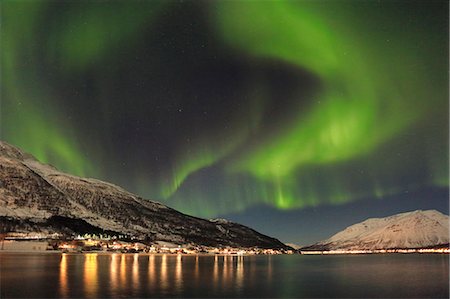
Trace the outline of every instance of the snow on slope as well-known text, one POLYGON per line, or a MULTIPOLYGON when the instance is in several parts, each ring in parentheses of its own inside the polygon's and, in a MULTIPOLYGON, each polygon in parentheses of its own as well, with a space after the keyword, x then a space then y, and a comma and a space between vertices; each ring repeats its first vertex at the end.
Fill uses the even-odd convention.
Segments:
POLYGON ((419 248, 432 246, 449 243, 449 217, 435 210, 417 211, 403 213, 384 218, 372 218, 351 226, 327 239, 306 248, 317 249, 334 250, 338 249, 355 250, 367 250, 397 248, 419 248))
POLYGON ((0 141, 0 231, 4 229, 30 231, 43 230, 68 233, 76 233, 81 229, 99 229, 136 237, 145 240, 155 240, 186 244, 190 243, 211 246, 259 247, 264 248, 289 248, 276 239, 261 234, 248 227, 224 220, 211 221, 186 215, 157 202, 141 198, 113 184, 95 179, 79 177, 64 173, 51 166, 39 162, 34 157, 7 143, 0 141))

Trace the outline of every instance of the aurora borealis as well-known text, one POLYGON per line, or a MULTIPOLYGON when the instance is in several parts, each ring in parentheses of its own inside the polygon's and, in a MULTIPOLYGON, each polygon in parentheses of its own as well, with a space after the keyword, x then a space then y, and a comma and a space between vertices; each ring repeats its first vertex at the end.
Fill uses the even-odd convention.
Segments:
MULTIPOLYGON (((262 206, 288 212, 350 204, 354 207, 361 201, 375 201, 414 191, 438 188, 448 193, 448 8, 447 1, 66 1, 5 1, 1 2, 1 50, 2 64, 1 139, 23 148, 42 161, 74 174, 111 181, 146 198, 154 199, 187 213, 204 217, 244 213, 262 206)), ((447 200, 440 190, 440 196, 429 201, 441 204, 447 200)))

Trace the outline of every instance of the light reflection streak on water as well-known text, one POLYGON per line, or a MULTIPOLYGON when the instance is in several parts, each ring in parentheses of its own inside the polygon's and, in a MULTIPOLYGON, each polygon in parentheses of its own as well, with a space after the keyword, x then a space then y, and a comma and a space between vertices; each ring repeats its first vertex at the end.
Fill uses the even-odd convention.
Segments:
POLYGON ((167 290, 169 286, 169 282, 167 272, 168 274, 167 263, 167 258, 166 254, 163 254, 161 260, 160 280, 160 285, 163 293, 167 290))
POLYGON ((222 290, 226 290, 230 284, 229 278, 230 280, 229 273, 229 256, 225 255, 224 257, 223 255, 223 259, 222 278, 222 290))
POLYGON ((64 298, 68 297, 68 276, 67 278, 68 273, 67 260, 67 256, 64 252, 61 256, 59 271, 59 277, 60 297, 64 297, 64 298))
POLYGON ((134 289, 139 289, 139 263, 138 258, 139 260, 139 256, 138 254, 134 254, 133 256, 132 273, 132 284, 134 289))
POLYGON ((195 285, 197 289, 199 286, 199 257, 197 254, 195 257, 194 275, 195 281, 195 285))
POLYGON ((183 288, 182 266, 182 255, 180 254, 178 254, 176 258, 175 275, 175 288, 177 292, 181 293, 181 292, 183 288))
POLYGON ((223 276, 225 280, 228 280, 228 265, 229 259, 228 259, 229 257, 228 256, 224 256, 223 259, 223 269, 222 273, 223 271, 222 278, 223 276))
POLYGON ((195 269, 194 271, 196 280, 198 279, 199 273, 199 257, 200 256, 196 255, 195 260, 195 269))
MULTIPOLYGON (((205 269, 200 269, 200 257, 177 255, 148 255, 147 283, 142 284, 140 268, 144 265, 138 264, 146 261, 138 254, 131 255, 115 253, 108 257, 90 253, 84 255, 83 276, 84 296, 88 298, 96 297, 99 293, 99 268, 103 263, 99 262, 99 258, 107 258, 110 264, 108 265, 109 275, 108 292, 114 296, 120 293, 125 288, 137 291, 142 287, 147 288, 150 294, 157 294, 166 295, 175 293, 179 295, 183 293, 187 282, 198 288, 209 285, 214 293, 225 293, 232 289, 240 294, 244 288, 245 269, 244 256, 228 256, 216 255, 212 257, 202 257, 210 261, 213 257, 213 263, 208 262, 205 269), (201 278, 204 270, 213 275, 201 278), (185 279, 192 278, 190 282, 185 279), (192 259, 196 260, 192 264, 192 259)), ((59 273, 59 290, 60 297, 69 297, 69 275, 68 265, 71 257, 64 254, 61 257, 59 273)), ((272 259, 269 255, 267 259, 267 273, 258 279, 272 281, 272 259)), ((247 274, 254 277, 255 263, 254 257, 249 257, 249 270, 247 274)))
POLYGON ((216 254, 214 257, 213 274, 213 283, 214 289, 217 289, 218 285, 219 276, 218 263, 218 257, 216 254))
POLYGON ((118 265, 119 261, 118 256, 115 252, 111 255, 110 266, 110 275, 111 287, 111 291, 114 295, 117 290, 118 290, 119 286, 118 275, 119 275, 118 270, 118 265))
POLYGON ((85 254, 84 269, 84 283, 85 297, 90 298, 97 297, 98 285, 97 260, 97 254, 95 253, 88 253, 90 254, 85 254))
POLYGON ((148 285, 150 290, 153 290, 155 282, 156 275, 155 268, 155 256, 153 255, 149 255, 148 268, 148 281, 149 279, 148 285))
POLYGON ((242 256, 237 256, 236 273, 236 285, 235 283, 236 288, 238 291, 242 290, 243 286, 244 270, 244 261, 243 263, 244 257, 242 256))
POLYGON ((271 283, 272 281, 272 256, 269 255, 268 257, 267 274, 267 279, 268 283, 271 283))
POLYGON ((120 259, 120 277, 119 282, 120 286, 124 286, 126 282, 126 258, 124 254, 121 254, 120 259))

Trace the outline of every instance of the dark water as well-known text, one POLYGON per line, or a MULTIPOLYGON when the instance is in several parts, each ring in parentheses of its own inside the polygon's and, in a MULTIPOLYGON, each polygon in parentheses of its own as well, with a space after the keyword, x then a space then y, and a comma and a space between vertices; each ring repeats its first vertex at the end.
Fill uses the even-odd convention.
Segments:
POLYGON ((1 298, 16 297, 30 298, 37 297, 81 298, 134 297, 278 297, 301 298, 320 297, 324 298, 339 297, 383 297, 387 298, 402 297, 435 297, 448 298, 449 290, 449 255, 365 255, 343 256, 302 256, 298 255, 286 256, 194 256, 118 254, 14 254, 0 253, 1 277, 1 298))

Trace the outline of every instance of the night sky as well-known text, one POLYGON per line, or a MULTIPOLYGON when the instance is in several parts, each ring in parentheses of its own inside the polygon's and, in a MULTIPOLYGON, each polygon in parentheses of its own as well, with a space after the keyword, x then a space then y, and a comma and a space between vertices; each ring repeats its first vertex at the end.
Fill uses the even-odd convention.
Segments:
POLYGON ((110 181, 144 197, 159 201, 188 214, 209 218, 222 217, 241 222, 284 241, 306 244, 322 239, 358 221, 418 209, 435 209, 448 214, 449 179, 448 116, 448 1, 49 1, 1 1, 1 138, 33 154, 41 161, 73 174, 110 181))

